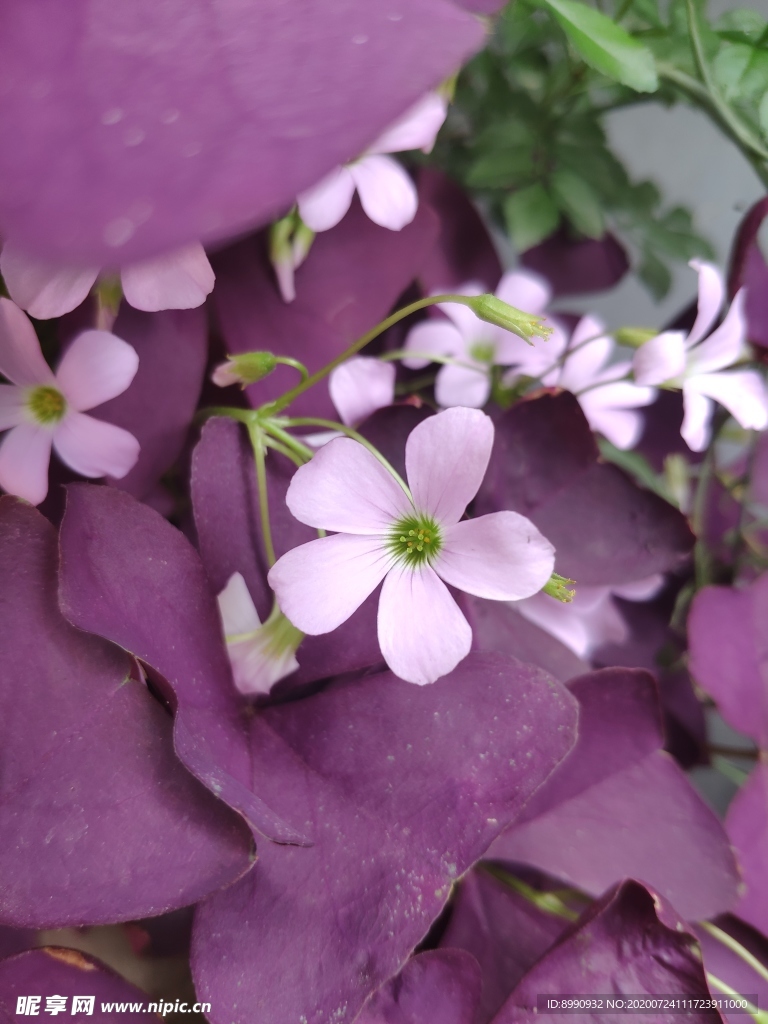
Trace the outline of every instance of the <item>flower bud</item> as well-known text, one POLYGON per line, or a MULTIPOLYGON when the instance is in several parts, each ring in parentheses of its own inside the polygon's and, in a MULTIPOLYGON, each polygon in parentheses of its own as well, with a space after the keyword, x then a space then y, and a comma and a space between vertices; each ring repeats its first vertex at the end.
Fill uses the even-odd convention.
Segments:
POLYGON ((621 345, 633 348, 639 348, 649 340, 657 336, 658 332, 651 329, 636 327, 624 327, 617 330, 614 335, 617 342, 621 345))
POLYGON ((266 351, 258 351, 245 353, 233 356, 228 356, 227 361, 216 367, 211 378, 214 383, 221 387, 239 384, 244 387, 263 379, 274 371, 278 361, 273 353, 266 351))
POLYGON ((492 294, 484 294, 474 297, 469 297, 468 304, 478 318, 502 328, 515 334, 532 345, 532 338, 539 337, 545 339, 552 333, 552 328, 545 327, 542 318, 533 314, 529 314, 510 305, 492 294))

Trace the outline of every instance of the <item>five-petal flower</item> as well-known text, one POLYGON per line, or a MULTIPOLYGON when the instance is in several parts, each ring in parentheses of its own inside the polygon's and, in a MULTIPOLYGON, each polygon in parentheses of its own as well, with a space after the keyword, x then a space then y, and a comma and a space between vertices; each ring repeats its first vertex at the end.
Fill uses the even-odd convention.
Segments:
POLYGON ((724 406, 744 429, 762 430, 768 426, 768 397, 762 377, 755 370, 734 370, 723 373, 747 354, 743 290, 737 293, 721 325, 709 334, 722 307, 725 296, 725 285, 718 268, 708 263, 692 260, 691 265, 699 274, 698 312, 693 326, 687 337, 683 331, 665 331, 643 344, 634 355, 634 376, 637 383, 683 389, 684 414, 681 435, 692 451, 702 451, 708 446, 711 431, 710 424, 715 401, 724 406))
MULTIPOLYGON (((487 402, 490 394, 490 368, 495 365, 510 365, 519 361, 526 346, 517 335, 480 319, 469 307, 456 303, 443 303, 439 307, 449 318, 429 318, 416 325, 407 336, 405 348, 415 354, 402 360, 409 368, 419 368, 429 364, 429 354, 452 357, 457 361, 443 366, 438 372, 435 384, 435 397, 442 407, 462 406, 480 408, 487 402)), ((526 271, 512 271, 503 276, 495 294, 502 301, 536 315, 543 313, 551 297, 551 290, 543 279, 526 271)), ((479 284, 470 283, 457 290, 460 294, 479 295, 485 291, 479 284)), ((549 342, 535 347, 537 352, 550 352, 550 346, 549 342)), ((544 359, 551 363, 553 357, 545 355, 544 359)))
POLYGON ((405 454, 409 491, 360 443, 343 437, 330 442, 294 475, 285 500, 297 520, 335 533, 293 549, 281 557, 269 572, 269 581, 286 616, 303 632, 314 635, 330 632, 344 622, 383 581, 378 614, 378 637, 384 659, 395 674, 413 683, 426 684, 449 672, 469 653, 472 636, 469 625, 445 584, 480 597, 495 600, 519 600, 538 592, 548 580, 554 567, 554 548, 528 519, 512 511, 500 511, 473 519, 461 520, 484 477, 493 445, 494 429, 490 418, 478 410, 454 407, 422 422, 409 434, 405 454))
POLYGON ((0 487, 35 504, 42 502, 48 491, 48 469, 51 446, 68 466, 85 477, 111 476, 122 479, 135 464, 139 454, 139 443, 133 435, 118 426, 85 415, 84 411, 100 405, 125 391, 132 381, 138 367, 138 357, 134 349, 124 341, 105 331, 87 331, 77 336, 64 354, 55 375, 44 360, 37 337, 30 321, 12 301, 0 297, 0 371, 12 384, 0 384, 0 430, 9 430, 0 447, 0 487))

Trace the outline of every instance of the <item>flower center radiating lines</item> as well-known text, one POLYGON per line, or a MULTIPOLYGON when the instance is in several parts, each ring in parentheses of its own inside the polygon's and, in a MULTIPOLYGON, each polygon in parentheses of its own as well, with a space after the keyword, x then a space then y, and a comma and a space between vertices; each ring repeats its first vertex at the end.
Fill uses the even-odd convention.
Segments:
POLYGON ((411 566, 417 566, 434 561, 442 546, 442 536, 437 523, 428 515, 416 514, 399 519, 391 529, 388 545, 397 560, 411 566))
POLYGON ((37 423, 46 426, 51 426, 60 422, 66 413, 67 403, 62 393, 55 387, 48 385, 42 385, 32 389, 27 398, 27 406, 32 416, 37 423))

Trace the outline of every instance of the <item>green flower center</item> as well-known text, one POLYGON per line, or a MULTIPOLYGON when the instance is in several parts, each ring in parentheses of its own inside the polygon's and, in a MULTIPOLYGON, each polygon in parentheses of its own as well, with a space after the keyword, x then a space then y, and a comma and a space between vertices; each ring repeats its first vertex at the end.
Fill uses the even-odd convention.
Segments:
POLYGON ((430 517, 420 513, 400 519, 393 525, 389 539, 389 547, 397 559, 411 566, 417 566, 432 562, 442 547, 442 537, 438 524, 430 517))
POLYGON ((478 342, 470 346, 469 351, 470 356, 476 361, 481 363, 492 364, 495 354, 496 346, 491 342, 478 342))
POLYGON ((34 419, 40 424, 48 426, 59 422, 63 417, 67 408, 66 400, 59 390, 51 386, 43 385, 30 390, 27 400, 27 406, 34 419))

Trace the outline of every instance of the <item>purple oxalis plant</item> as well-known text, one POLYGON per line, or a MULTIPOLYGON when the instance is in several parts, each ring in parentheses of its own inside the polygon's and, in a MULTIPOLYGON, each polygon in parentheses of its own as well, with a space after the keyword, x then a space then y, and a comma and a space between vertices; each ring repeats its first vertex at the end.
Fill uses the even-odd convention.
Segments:
MULTIPOLYGON (((737 238, 728 282, 715 264, 694 259, 699 298, 687 319, 659 332, 568 313, 567 298, 611 288, 628 272, 630 256, 614 234, 555 219, 508 271, 475 197, 444 169, 446 143, 470 132, 452 76, 484 43, 497 0, 163 2, 118 8, 99 2, 7 4, 0 41, 0 274, 0 431, 0 933, 0 1018, 54 1014, 117 1021, 152 1011, 149 991, 129 983, 156 971, 165 1014, 193 1005, 215 1024, 507 1024, 560 1019, 554 999, 582 999, 578 1020, 607 1019, 589 1000, 614 997, 679 1000, 694 1021, 763 1019, 768 979, 765 441, 768 401, 764 372, 766 267, 757 239, 766 201, 750 210, 737 238), (725 815, 710 807, 696 780, 725 758, 733 795, 725 815), (746 738, 735 754, 706 733, 711 722, 746 738), (108 935, 133 950, 114 959, 108 935)), ((595 16, 572 44, 607 46, 603 14, 583 3, 546 0, 530 23, 595 16)), ((586 64, 634 89, 630 73, 591 51, 586 64)))

